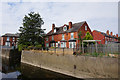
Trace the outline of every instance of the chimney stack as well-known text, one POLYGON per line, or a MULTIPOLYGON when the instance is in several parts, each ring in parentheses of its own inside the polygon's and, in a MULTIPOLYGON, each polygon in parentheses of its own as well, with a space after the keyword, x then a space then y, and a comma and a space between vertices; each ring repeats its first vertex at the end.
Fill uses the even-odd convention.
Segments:
POLYGON ((109 35, 109 30, 108 31, 107 29, 106 34, 109 35))
POLYGON ((54 32, 55 24, 52 24, 52 32, 54 32))
POLYGON ((72 27, 72 22, 69 22, 69 29, 73 28, 72 27))
POLYGON ((118 34, 116 34, 117 39, 118 38, 118 34))
POLYGON ((110 35, 112 36, 113 33, 111 31, 110 35))

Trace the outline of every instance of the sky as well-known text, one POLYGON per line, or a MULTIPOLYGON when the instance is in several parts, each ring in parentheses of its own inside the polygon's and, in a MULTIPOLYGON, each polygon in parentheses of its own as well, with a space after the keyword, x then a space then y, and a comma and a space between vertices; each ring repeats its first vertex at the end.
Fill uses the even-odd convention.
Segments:
POLYGON ((97 2, 93 0, 90 2, 87 0, 83 2, 84 1, 65 1, 60 2, 56 1, 47 1, 45 2, 41 0, 42 1, 35 1, 33 2, 29 0, 30 1, 25 1, 21 0, 17 2, 12 2, 4 0, 0 4, 0 25, 3 27, 0 27, 0 35, 2 35, 6 33, 14 33, 18 32, 20 26, 22 26, 22 21, 25 15, 26 15, 32 11, 40 14, 43 19, 44 23, 42 26, 43 29, 46 29, 45 33, 49 32, 52 28, 52 24, 54 23, 56 27, 59 27, 65 24, 67 24, 71 21, 73 24, 79 22, 86 21, 88 24, 91 30, 97 30, 102 32, 106 32, 108 30, 113 32, 113 34, 118 34, 118 4, 117 0, 107 1, 108 2, 103 2, 103 0, 98 0, 98 2, 97 2))

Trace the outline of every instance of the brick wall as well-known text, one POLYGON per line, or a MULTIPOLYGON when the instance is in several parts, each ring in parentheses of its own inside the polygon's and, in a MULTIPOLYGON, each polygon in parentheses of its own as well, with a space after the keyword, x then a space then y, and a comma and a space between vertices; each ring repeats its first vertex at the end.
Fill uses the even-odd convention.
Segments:
MULTIPOLYGON (((68 42, 70 38, 71 40, 71 33, 74 33, 74 39, 78 38, 78 34, 81 30, 82 32, 82 38, 84 38, 84 36, 85 36, 87 31, 89 31, 91 35, 92 35, 92 34, 91 30, 86 22, 85 22, 77 32, 64 33, 64 37, 67 42, 66 43, 66 47, 69 48, 69 42, 68 42), (87 30, 85 30, 85 26, 87 26, 87 30)), ((54 41, 61 41, 62 39, 62 34, 58 34, 54 35, 54 41)), ((50 43, 48 42, 52 41, 52 35, 50 35, 49 37, 48 35, 49 41, 45 41, 45 43, 50 43)), ((80 41, 76 40, 76 44, 78 44, 79 42, 80 41)), ((50 47, 50 44, 49 45, 50 47)), ((76 45, 76 46, 77 46, 78 45, 76 45)))
MULTIPOLYGON (((101 40, 101 44, 105 44, 105 36, 101 34, 101 33, 94 30, 93 32, 93 36, 94 40, 101 40)), ((100 42, 97 43, 100 44, 100 42)))

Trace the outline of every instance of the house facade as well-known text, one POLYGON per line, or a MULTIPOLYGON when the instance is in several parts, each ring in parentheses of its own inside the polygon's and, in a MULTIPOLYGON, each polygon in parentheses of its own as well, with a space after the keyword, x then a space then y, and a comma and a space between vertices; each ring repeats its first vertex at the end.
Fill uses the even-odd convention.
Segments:
POLYGON ((89 27, 86 21, 81 22, 72 24, 72 22, 69 22, 68 26, 67 24, 64 24, 64 25, 60 27, 56 27, 55 24, 52 24, 52 30, 51 31, 47 33, 45 40, 45 47, 52 47, 67 48, 76 48, 80 41, 78 39, 78 34, 81 30, 82 35, 81 38, 84 38, 86 34, 87 31, 89 31, 92 36, 92 34, 91 29, 89 27))
MULTIPOLYGON (((110 32, 110 34, 108 29, 106 32, 106 33, 95 30, 92 31, 94 32, 92 32, 94 40, 101 40, 101 44, 105 44, 117 42, 118 40, 118 34, 114 35, 113 36, 113 32, 110 32)), ((100 44, 100 42, 97 43, 100 44)))
POLYGON ((19 39, 19 34, 18 33, 16 34, 5 33, 7 34, 3 35, 2 36, 2 46, 6 46, 10 47, 15 46, 17 47, 18 37, 19 39))

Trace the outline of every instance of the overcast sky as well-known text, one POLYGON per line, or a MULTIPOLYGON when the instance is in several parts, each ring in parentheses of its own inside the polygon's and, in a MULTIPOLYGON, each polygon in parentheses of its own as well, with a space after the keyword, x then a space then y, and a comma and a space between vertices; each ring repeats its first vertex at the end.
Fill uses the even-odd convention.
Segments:
POLYGON ((109 30, 113 32, 113 34, 117 34, 118 32, 118 2, 25 2, 19 1, 21 2, 1 2, 2 6, 0 6, 0 11, 2 15, 0 15, 1 20, 0 23, 2 27, 0 27, 0 34, 10 33, 14 33, 18 32, 19 27, 22 26, 22 20, 25 15, 32 11, 37 12, 40 14, 44 21, 44 26, 43 24, 42 28, 46 29, 46 33, 50 31, 52 28, 51 26, 53 22, 54 23, 56 24, 54 25, 58 27, 63 25, 65 24, 68 24, 69 21, 72 21, 72 23, 78 23, 76 22, 86 21, 93 32, 93 30, 98 30, 104 32, 106 32, 106 30, 109 30))

